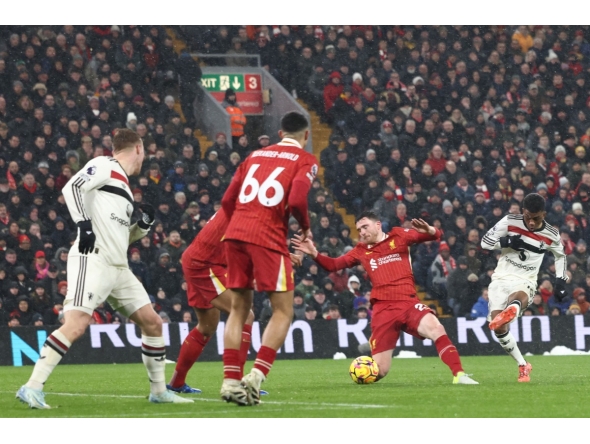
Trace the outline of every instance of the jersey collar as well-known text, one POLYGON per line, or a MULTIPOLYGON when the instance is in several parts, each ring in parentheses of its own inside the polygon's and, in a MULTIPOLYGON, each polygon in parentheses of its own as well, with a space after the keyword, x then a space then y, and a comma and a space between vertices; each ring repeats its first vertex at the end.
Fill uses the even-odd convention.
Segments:
POLYGON ((375 248, 373 247, 380 243, 384 241, 388 238, 388 234, 384 232, 383 233, 383 238, 375 243, 371 245, 367 245, 365 246, 369 249, 375 248))
POLYGON ((128 184, 129 182, 129 178, 126 172, 122 166, 118 161, 116 158, 112 157, 112 158, 119 166, 123 172, 123 173, 127 179, 128 184))
POLYGON ((295 146, 299 148, 303 148, 302 147, 296 140, 290 138, 284 137, 278 144, 278 145, 283 146, 295 146))

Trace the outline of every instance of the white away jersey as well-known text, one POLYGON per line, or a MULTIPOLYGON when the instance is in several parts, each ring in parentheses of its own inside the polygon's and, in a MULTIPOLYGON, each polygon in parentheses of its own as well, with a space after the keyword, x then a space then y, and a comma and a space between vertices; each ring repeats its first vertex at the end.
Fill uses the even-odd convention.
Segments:
MULTIPOLYGON (((91 220, 96 239, 94 254, 98 254, 108 265, 124 268, 128 268, 127 251, 129 244, 145 236, 148 230, 142 230, 135 224, 131 226, 130 219, 133 212, 133 199, 127 175, 117 160, 111 157, 101 156, 91 160, 76 174, 67 182, 62 191, 68 208, 74 222, 79 222, 83 220, 91 220)), ((69 252, 73 256, 79 256, 78 246, 79 236, 69 252)))
POLYGON ((567 280, 566 269, 567 265, 564 250, 558 230, 544 221, 541 229, 536 231, 530 231, 526 226, 523 219, 523 215, 507 215, 485 234, 481 242, 481 247, 488 250, 501 249, 499 239, 507 235, 520 235, 526 245, 524 251, 516 251, 510 248, 504 248, 492 278, 503 278, 513 276, 533 281, 537 281, 539 271, 545 252, 551 251, 555 258, 556 277, 567 280))

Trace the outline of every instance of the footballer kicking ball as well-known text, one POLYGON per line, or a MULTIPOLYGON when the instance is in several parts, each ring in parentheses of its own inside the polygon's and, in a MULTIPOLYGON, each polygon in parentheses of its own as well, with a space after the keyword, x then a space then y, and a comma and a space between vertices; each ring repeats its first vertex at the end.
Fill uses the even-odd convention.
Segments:
POLYGON ((370 384, 376 381, 379 373, 379 369, 375 360, 369 356, 360 356, 353 360, 349 368, 349 373, 354 383, 361 384, 370 384))

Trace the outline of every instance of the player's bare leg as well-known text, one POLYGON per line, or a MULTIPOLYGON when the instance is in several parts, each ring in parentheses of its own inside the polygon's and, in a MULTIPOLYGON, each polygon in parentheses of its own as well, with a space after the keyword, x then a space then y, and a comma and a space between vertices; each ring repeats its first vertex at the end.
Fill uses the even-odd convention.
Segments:
POLYGON ((503 311, 497 310, 492 311, 491 315, 492 321, 489 326, 493 331, 503 349, 516 361, 519 367, 519 373, 518 382, 529 382, 532 369, 532 365, 524 359, 515 339, 510 332, 509 325, 528 305, 528 295, 522 291, 513 293, 509 296, 507 308, 503 311))
POLYGON ((420 335, 433 341, 437 349, 440 358, 449 368, 454 376, 453 383, 456 384, 479 384, 464 373, 460 357, 456 348, 447 335, 443 325, 439 321, 437 317, 430 312, 421 319, 417 330, 420 335))
POLYGON ((220 316, 220 312, 218 308, 204 309, 195 308, 194 309, 198 323, 196 327, 192 329, 182 343, 174 372, 167 388, 178 393, 184 393, 197 394, 202 391, 186 384, 186 376, 200 355, 212 336, 216 331, 220 316))
POLYGON ((54 331, 46 340, 41 350, 39 359, 36 363, 30 378, 28 382, 18 390, 17 396, 23 403, 27 403, 31 408, 44 409, 48 409, 51 407, 45 403, 42 390, 45 383, 55 368, 74 342, 82 336, 88 327, 91 317, 89 314, 79 310, 69 310, 64 313, 65 322, 59 329, 54 331))
POLYGON ((224 353, 223 357, 224 369, 224 379, 221 390, 221 396, 223 400, 241 405, 251 405, 247 392, 241 383, 243 368, 240 362, 240 353, 242 338, 242 332, 251 309, 253 298, 253 292, 248 289, 235 289, 233 290, 227 290, 231 298, 231 307, 224 333, 224 353))
POLYGON ((394 349, 389 350, 385 351, 374 354, 372 354, 373 359, 375 360, 377 364, 379 369, 379 373, 377 379, 377 381, 381 380, 388 374, 391 367, 393 353, 394 349))
POLYGON ((165 343, 162 331, 162 320, 149 303, 140 308, 130 315, 130 319, 140 327, 142 334, 142 359, 147 371, 150 384, 150 394, 149 398, 150 402, 159 403, 183 403, 194 402, 191 400, 182 398, 177 396, 171 392, 167 391, 165 383, 165 366, 166 356, 165 343))
MULTIPOLYGON (((220 317, 220 312, 230 313, 231 307, 231 298, 227 290, 211 301, 214 308, 206 309, 194 308, 198 322, 197 326, 189 332, 182 345, 173 375, 167 388, 180 393, 201 393, 201 390, 190 387, 185 382, 187 373, 198 359, 200 355, 212 336, 216 333, 220 317)), ((251 309, 242 332, 242 339, 240 351, 240 358, 242 367, 246 360, 251 340, 251 332, 254 315, 251 309)))
POLYGON ((260 385, 266 378, 275 360, 277 351, 283 345, 291 324, 293 317, 293 290, 282 292, 273 292, 269 293, 269 297, 272 309, 272 315, 262 337, 262 344, 258 352, 252 371, 241 380, 247 389, 250 401, 254 405, 259 404, 260 400, 260 385))

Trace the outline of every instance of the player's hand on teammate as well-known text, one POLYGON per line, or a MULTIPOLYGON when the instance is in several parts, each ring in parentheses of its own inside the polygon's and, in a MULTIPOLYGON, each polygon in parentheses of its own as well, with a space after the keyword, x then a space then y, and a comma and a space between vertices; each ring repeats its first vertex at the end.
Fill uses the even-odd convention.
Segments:
POLYGON ((568 295, 567 292, 565 288, 566 282, 566 280, 560 278, 556 278, 554 288, 554 295, 555 299, 559 302, 563 301, 568 295))
POLYGON ((417 231, 421 233, 429 233, 430 231, 431 226, 425 221, 423 219, 419 218, 420 219, 412 219, 411 224, 412 222, 412 227, 417 231))
POLYGON ((313 239, 313 237, 312 233, 310 229, 308 229, 304 231, 300 230, 300 231, 302 234, 303 239, 313 239))
POLYGON ((296 254, 290 253, 290 258, 293 266, 297 268, 301 266, 302 265, 303 255, 301 254, 296 254))
POLYGON ((138 207, 142 213, 142 217, 137 223, 140 228, 145 230, 149 229, 152 224, 154 223, 155 219, 155 211, 153 207, 149 204, 143 204, 138 207))
POLYGON ((77 227, 79 228, 79 252, 82 254, 88 254, 93 252, 96 240, 96 236, 93 230, 92 224, 90 220, 84 220, 77 223, 77 227))
POLYGON ((517 235, 513 236, 508 235, 500 238, 500 244, 502 248, 510 248, 516 251, 524 251, 525 242, 521 239, 521 235, 517 235))
POLYGON ((312 240, 308 237, 304 237, 303 234, 299 235, 296 234, 291 241, 295 249, 296 250, 306 254, 310 254, 313 258, 317 256, 317 251, 314 245, 312 240))

